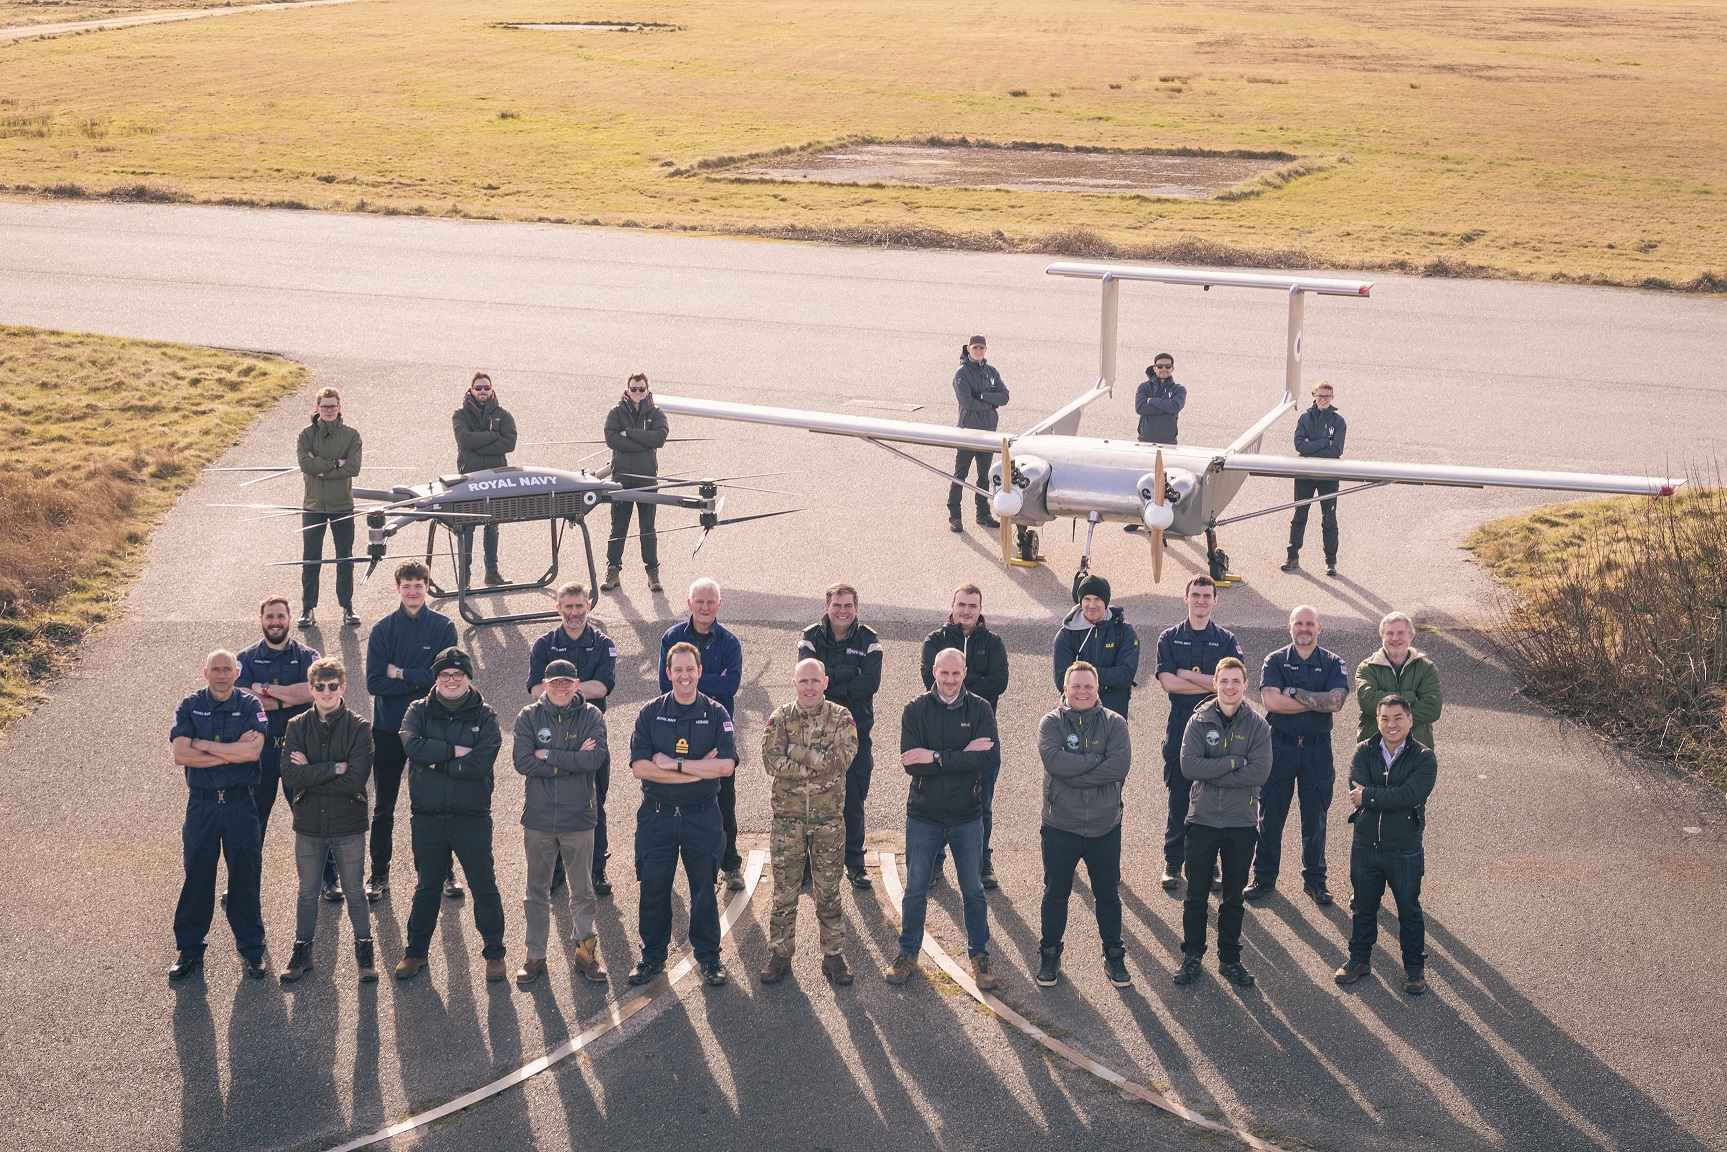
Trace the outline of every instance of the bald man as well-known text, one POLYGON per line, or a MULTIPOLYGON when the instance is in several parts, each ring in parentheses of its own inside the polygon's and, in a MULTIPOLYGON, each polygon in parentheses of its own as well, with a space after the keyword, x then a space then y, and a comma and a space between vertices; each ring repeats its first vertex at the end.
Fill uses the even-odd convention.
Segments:
POLYGON ((218 856, 226 860, 229 882, 226 914, 248 977, 261 978, 268 972, 259 892, 261 833, 253 789, 259 783, 268 722, 260 699, 235 687, 240 669, 234 654, 218 649, 208 655, 203 672, 206 687, 187 696, 179 703, 170 735, 174 763, 182 767, 189 793, 182 835, 185 876, 173 919, 178 957, 167 973, 171 983, 183 980, 201 968, 215 906, 218 856))
POLYGON ((1302 604, 1290 613, 1288 628, 1293 643, 1268 655, 1261 670, 1261 700, 1272 730, 1272 770, 1260 792, 1260 826, 1254 861, 1254 883, 1244 892, 1248 900, 1262 899, 1272 891, 1279 877, 1284 827, 1293 799, 1299 799, 1304 892, 1322 907, 1331 903, 1325 856, 1327 813, 1334 796, 1335 772, 1331 743, 1333 719, 1349 693, 1350 680, 1346 666, 1339 656, 1319 646, 1322 626, 1316 609, 1302 604))
POLYGON ((848 985, 855 979, 843 953, 844 937, 840 895, 845 846, 844 811, 848 770, 859 744, 856 722, 848 709, 825 698, 830 681, 822 661, 807 657, 794 666, 794 700, 779 707, 767 720, 762 739, 763 765, 771 783, 772 820, 770 842, 774 890, 768 937, 769 957, 759 976, 763 983, 776 983, 789 972, 794 949, 798 903, 807 861, 820 929, 823 974, 835 984, 848 985))

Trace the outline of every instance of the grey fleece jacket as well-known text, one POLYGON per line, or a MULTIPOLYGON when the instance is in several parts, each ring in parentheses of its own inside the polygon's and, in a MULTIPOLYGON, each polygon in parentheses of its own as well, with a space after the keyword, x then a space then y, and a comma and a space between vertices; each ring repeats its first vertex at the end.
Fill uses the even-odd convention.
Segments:
POLYGON ((521 821, 524 827, 548 833, 580 832, 596 827, 598 816, 596 774, 610 764, 604 713, 578 697, 561 710, 545 697, 521 709, 514 723, 513 765, 525 778, 526 795, 521 821), (584 752, 580 746, 591 738, 596 747, 584 752), (542 749, 548 753, 544 760, 535 754, 542 749))
POLYGON ((1272 767, 1271 726, 1243 700, 1232 716, 1224 716, 1215 695, 1202 700, 1187 723, 1181 747, 1180 766, 1183 776, 1192 781, 1186 822, 1217 828, 1257 827, 1259 787, 1268 779, 1272 767))
POLYGON ((1132 761, 1128 723, 1121 716, 1100 704, 1081 712, 1064 704, 1042 717, 1038 731, 1038 746, 1045 774, 1042 824, 1081 836, 1094 837, 1109 833, 1122 821, 1122 791, 1132 761))

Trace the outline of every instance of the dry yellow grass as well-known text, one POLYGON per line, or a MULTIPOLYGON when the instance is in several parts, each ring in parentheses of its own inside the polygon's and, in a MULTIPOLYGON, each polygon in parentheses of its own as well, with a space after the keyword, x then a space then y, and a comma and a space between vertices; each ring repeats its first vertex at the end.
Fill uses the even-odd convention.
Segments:
POLYGON ((237 6, 263 0, 0 0, 0 28, 48 24, 57 24, 135 15, 151 12, 237 6))
POLYGON ((552 0, 370 0, 358 4, 0 45, 0 179, 14 187, 385 211, 489 216, 872 240, 1204 255, 1350 266, 1678 284, 1727 270, 1727 4, 1649 0, 1207 3, 1116 0, 1003 0, 987 6, 879 0, 817 5, 804 0, 646 1, 590 8, 552 0), (900 139, 933 135, 1091 145, 1274 150, 1351 160, 1239 199, 1205 202, 958 189, 870 188, 728 182, 722 170, 671 176, 696 162, 854 136, 900 139), (674 23, 680 30, 642 33, 534 32, 499 28, 499 21, 612 19, 674 23))
POLYGON ((0 326, 0 393, 7 398, 0 424, 0 539, 0 725, 16 715, 41 683, 61 670, 79 639, 113 615, 151 531, 202 467, 236 441, 258 412, 305 382, 305 367, 273 357, 142 341, 0 326))

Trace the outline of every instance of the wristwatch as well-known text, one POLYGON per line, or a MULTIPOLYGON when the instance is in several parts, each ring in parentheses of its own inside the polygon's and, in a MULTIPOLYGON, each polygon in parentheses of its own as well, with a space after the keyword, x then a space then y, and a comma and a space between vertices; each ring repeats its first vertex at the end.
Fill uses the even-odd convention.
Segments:
POLYGON ((676 771, 680 773, 684 773, 684 758, 680 757, 676 761, 676 771))
POLYGON ((942 754, 939 750, 932 753, 933 762, 939 766, 942 762, 942 754))

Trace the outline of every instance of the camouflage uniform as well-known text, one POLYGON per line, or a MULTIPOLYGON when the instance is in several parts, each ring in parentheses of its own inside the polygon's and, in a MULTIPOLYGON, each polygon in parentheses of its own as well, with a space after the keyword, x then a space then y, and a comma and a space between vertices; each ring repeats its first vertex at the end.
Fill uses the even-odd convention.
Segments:
POLYGON ((793 701, 779 707, 766 722, 762 741, 764 766, 771 780, 772 821, 770 843, 774 885, 768 944, 773 954, 790 958, 794 949, 798 899, 801 891, 806 853, 808 857, 824 956, 840 952, 845 944, 839 893, 843 867, 845 827, 843 817, 847 770, 858 749, 858 733, 850 710, 824 699, 816 708, 806 711, 793 701))

